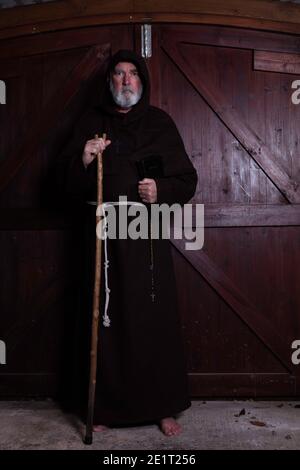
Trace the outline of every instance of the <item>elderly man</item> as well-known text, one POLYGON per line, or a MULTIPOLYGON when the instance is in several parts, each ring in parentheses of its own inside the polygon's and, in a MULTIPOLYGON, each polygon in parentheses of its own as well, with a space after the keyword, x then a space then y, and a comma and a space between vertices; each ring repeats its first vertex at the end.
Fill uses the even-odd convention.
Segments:
MULTIPOLYGON (((169 240, 127 239, 108 240, 107 248, 109 259, 109 284, 110 292, 108 312, 111 323, 109 327, 101 325, 99 329, 99 355, 94 422, 96 431, 111 426, 157 422, 166 436, 176 435, 182 430, 175 416, 190 406, 180 323, 177 306, 176 288, 169 240)), ((148 72, 144 60, 132 51, 119 51, 111 60, 100 104, 89 110, 74 130, 73 137, 63 156, 65 162, 64 185, 69 194, 82 200, 95 200, 96 188, 96 154, 103 151, 103 201, 118 201, 119 196, 126 196, 128 200, 146 203, 148 208, 151 203, 184 204, 194 195, 197 181, 197 175, 186 153, 180 136, 171 118, 164 111, 149 105, 150 87, 148 72), (156 161, 157 157, 161 158, 162 166, 156 175, 140 174, 138 170, 140 163, 148 159, 156 161), (106 132, 107 140, 93 137, 106 132)), ((105 307, 105 291, 102 285, 101 312, 105 307)))

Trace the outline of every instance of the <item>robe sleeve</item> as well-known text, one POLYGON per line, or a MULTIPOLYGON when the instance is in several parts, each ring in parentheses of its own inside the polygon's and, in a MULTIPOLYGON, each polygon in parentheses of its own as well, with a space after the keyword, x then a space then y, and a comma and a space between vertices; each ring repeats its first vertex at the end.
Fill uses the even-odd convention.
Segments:
POLYGON ((182 205, 186 203, 193 197, 197 183, 197 177, 196 172, 192 172, 179 176, 175 176, 158 179, 156 179, 157 191, 157 203, 160 204, 165 203, 171 205, 175 203, 178 203, 182 205))
POLYGON ((162 178, 156 178, 157 192, 157 203, 161 204, 166 203, 170 205, 174 203, 178 203, 182 205, 186 203, 192 198, 195 193, 198 179, 196 171, 185 150, 183 142, 175 124, 171 118, 164 113, 165 116, 164 131, 161 137, 163 151, 164 169, 165 176, 162 178))

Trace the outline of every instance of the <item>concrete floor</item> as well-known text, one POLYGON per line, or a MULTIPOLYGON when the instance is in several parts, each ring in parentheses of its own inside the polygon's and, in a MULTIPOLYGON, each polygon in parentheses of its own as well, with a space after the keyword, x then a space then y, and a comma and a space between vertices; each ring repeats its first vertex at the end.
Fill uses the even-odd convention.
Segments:
POLYGON ((184 413, 179 419, 184 428, 182 434, 176 437, 165 437, 155 425, 117 429, 110 429, 104 432, 94 434, 93 446, 85 446, 82 442, 83 429, 81 423, 72 415, 62 412, 55 402, 48 401, 0 402, 0 450, 18 449, 37 450, 53 449, 64 450, 137 450, 141 449, 150 450, 160 450, 247 449, 300 449, 300 407, 299 402, 287 401, 278 402, 264 401, 194 401, 191 408, 184 413))

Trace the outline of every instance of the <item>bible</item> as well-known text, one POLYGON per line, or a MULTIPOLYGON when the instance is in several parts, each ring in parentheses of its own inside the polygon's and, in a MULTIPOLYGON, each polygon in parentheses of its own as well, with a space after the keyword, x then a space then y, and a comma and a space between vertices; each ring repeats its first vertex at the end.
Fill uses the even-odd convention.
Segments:
POLYGON ((162 157, 158 155, 153 155, 155 156, 150 156, 146 157, 142 160, 136 161, 137 168, 140 180, 141 179, 146 178, 150 178, 163 177, 164 175, 162 157))

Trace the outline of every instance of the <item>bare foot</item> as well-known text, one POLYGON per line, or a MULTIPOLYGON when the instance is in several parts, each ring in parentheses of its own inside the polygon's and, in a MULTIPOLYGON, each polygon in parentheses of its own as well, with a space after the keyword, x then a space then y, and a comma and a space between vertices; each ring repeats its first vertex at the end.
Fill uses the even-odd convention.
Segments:
POLYGON ((182 430, 181 426, 175 419, 171 417, 163 418, 160 422, 160 426, 163 433, 167 436, 175 436, 180 434, 182 430))
POLYGON ((94 425, 93 427, 93 431, 96 432, 103 432, 109 429, 108 428, 108 427, 104 425, 94 425))

